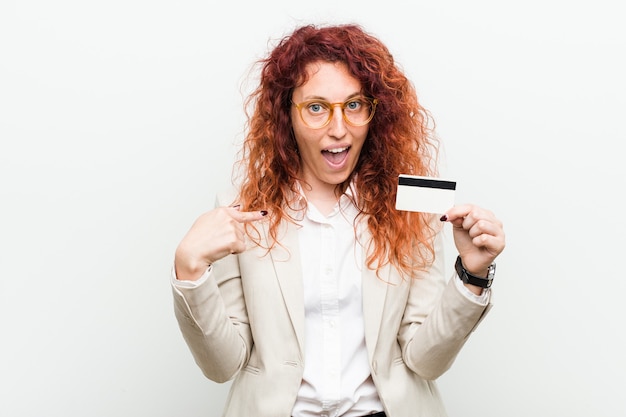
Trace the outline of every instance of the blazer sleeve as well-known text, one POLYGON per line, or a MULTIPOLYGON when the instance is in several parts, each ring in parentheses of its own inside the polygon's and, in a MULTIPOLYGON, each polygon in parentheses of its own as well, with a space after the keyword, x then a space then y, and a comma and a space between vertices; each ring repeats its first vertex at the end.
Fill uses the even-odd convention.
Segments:
POLYGON ((206 377, 216 382, 224 382, 233 378, 236 374, 248 361, 252 344, 252 339, 242 287, 237 255, 230 255, 212 264, 208 278, 203 283, 195 287, 188 288, 172 285, 175 315, 182 334, 196 362, 206 377))
POLYGON ((412 280, 406 307, 401 324, 398 339, 401 345, 404 361, 411 370, 424 379, 433 380, 440 376, 448 370, 472 332, 492 306, 490 301, 485 305, 478 303, 461 293, 453 281, 458 278, 455 273, 451 279, 445 279, 443 248, 443 238, 440 231, 435 238, 435 249, 436 257, 431 267, 426 271, 421 272, 412 280))

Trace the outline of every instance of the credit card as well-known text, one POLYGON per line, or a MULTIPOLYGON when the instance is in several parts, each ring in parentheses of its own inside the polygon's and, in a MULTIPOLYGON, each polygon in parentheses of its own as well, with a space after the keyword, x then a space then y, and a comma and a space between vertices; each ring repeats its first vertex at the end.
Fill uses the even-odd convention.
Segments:
POLYGON ((398 180, 398 184, 396 200, 396 209, 399 210, 440 214, 444 213, 454 205, 456 182, 439 178, 400 174, 398 180))

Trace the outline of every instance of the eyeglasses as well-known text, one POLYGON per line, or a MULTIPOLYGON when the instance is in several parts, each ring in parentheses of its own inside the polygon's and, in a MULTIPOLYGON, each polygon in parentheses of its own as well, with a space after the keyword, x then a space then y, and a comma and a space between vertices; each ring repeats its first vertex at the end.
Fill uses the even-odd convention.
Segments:
POLYGON ((373 118, 378 100, 373 98, 358 96, 350 99, 344 102, 331 103, 326 101, 317 99, 309 100, 299 103, 293 103, 298 110, 302 121, 309 127, 315 129, 322 128, 329 124, 332 118, 335 106, 340 106, 343 118, 349 125, 357 127, 367 125, 373 118))

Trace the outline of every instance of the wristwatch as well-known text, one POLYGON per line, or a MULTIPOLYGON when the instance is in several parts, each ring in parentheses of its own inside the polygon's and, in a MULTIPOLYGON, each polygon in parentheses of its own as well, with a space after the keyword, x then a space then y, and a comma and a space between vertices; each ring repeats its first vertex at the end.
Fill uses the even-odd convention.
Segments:
POLYGON ((467 284, 471 284, 483 288, 490 288, 493 282, 495 274, 495 263, 491 264, 488 269, 488 273, 486 278, 482 277, 478 277, 471 274, 465 269, 462 263, 460 256, 458 256, 455 264, 455 268, 458 275, 463 282, 467 284))

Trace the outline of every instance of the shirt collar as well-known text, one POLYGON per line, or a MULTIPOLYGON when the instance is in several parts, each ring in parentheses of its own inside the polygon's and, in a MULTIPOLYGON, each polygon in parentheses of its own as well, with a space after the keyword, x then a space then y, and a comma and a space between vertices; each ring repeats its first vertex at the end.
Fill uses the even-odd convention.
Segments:
MULTIPOLYGON (((340 197, 332 212, 328 216, 328 218, 335 216, 340 213, 348 214, 351 217, 355 217, 358 213, 358 209, 354 203, 357 194, 354 181, 352 181, 349 185, 344 193, 340 197)), ((312 204, 310 206, 301 184, 298 180, 296 183, 297 198, 303 209, 306 209, 306 216, 310 217, 312 204)), ((321 216, 315 208, 315 213, 321 216)), ((314 217, 318 218, 315 214, 314 217)))

